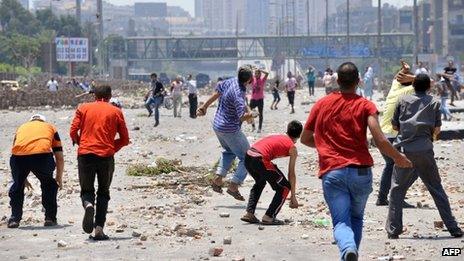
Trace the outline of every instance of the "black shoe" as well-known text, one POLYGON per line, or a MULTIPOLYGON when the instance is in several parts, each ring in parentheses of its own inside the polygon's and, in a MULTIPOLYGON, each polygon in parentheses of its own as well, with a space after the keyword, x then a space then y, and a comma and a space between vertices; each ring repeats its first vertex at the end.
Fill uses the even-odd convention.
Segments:
POLYGON ((399 239, 399 235, 392 234, 388 234, 388 239, 399 239))
POLYGON ((387 206, 389 205, 389 201, 385 199, 377 199, 376 204, 376 206, 387 206))
POLYGON ((455 228, 457 229, 449 230, 449 231, 452 237, 459 238, 461 238, 462 237, 464 233, 463 232, 460 228, 455 228))
POLYGON ((8 223, 7 227, 10 228, 18 228, 20 224, 19 221, 9 220, 8 223))
POLYGON ((152 112, 151 111, 148 115, 148 119, 149 118, 152 116, 152 112))
POLYGON ((95 210, 93 205, 91 204, 87 204, 85 208, 85 212, 82 224, 82 227, 85 232, 89 234, 93 232, 94 226, 94 218, 95 210))
POLYGON ((347 261, 356 261, 358 260, 358 256, 356 252, 352 251, 349 251, 345 253, 344 260, 347 261))
POLYGON ((403 203, 403 208, 415 208, 417 207, 413 205, 408 203, 405 201, 403 203))
POLYGON ((45 228, 46 227, 57 226, 57 222, 56 220, 46 219, 44 223, 45 228))
POLYGON ((154 127, 157 127, 159 124, 159 122, 156 122, 154 125, 154 127))

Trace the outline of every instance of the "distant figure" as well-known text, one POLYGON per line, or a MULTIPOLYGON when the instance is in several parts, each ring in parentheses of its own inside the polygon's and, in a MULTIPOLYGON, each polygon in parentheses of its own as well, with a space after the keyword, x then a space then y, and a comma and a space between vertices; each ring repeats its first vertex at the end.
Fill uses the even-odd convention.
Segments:
POLYGON ((325 89, 325 91, 327 95, 331 93, 337 89, 336 84, 337 86, 336 80, 337 82, 337 76, 336 76, 331 68, 327 68, 324 74, 323 79, 323 85, 325 89))
POLYGON ((185 84, 186 85, 188 90, 189 108, 189 114, 190 118, 197 118, 196 113, 198 105, 198 97, 197 95, 198 91, 197 87, 197 83, 194 79, 193 81, 193 77, 190 73, 185 84))
POLYGON ((309 91, 309 95, 312 96, 316 95, 315 94, 315 89, 316 75, 316 71, 314 67, 312 66, 310 66, 306 74, 309 91))
POLYGON ((296 79, 293 75, 292 72, 288 72, 287 75, 287 79, 285 83, 285 88, 286 90, 289 103, 291 106, 291 114, 295 113, 294 106, 295 93, 298 86, 298 83, 296 79))
POLYGON ((47 87, 49 91, 53 92, 57 92, 58 90, 58 82, 53 78, 55 77, 51 77, 51 78, 47 83, 47 87))
POLYGON ((171 90, 170 88, 172 98, 173 100, 173 116, 176 117, 181 117, 182 107, 182 87, 183 85, 182 78, 179 74, 171 84, 171 90))
POLYGON ((363 78, 364 84, 363 93, 364 91, 364 97, 370 99, 368 100, 372 100, 373 94, 374 76, 373 68, 369 66, 370 67, 366 67, 365 73, 363 78))
POLYGON ((428 75, 429 73, 427 69, 426 69, 421 61, 419 61, 417 65, 417 67, 415 71, 415 74, 416 76, 420 74, 426 74, 428 75))
MULTIPOLYGON (((259 120, 258 133, 261 133, 262 129, 263 118, 264 100, 264 91, 269 73, 266 71, 259 69, 257 69, 254 76, 251 84, 252 86, 252 93, 250 103, 250 109, 252 110, 257 107, 258 108, 259 116, 259 120)), ((253 122, 252 126, 253 130, 251 131, 255 131, 255 125, 253 122)))
POLYGON ((457 71, 456 66, 455 68, 454 63, 451 59, 449 62, 448 60, 448 66, 444 68, 444 72, 443 72, 442 76, 444 79, 446 85, 451 93, 451 100, 450 104, 451 106, 455 106, 454 102, 455 98, 458 99, 457 93, 455 87, 453 86, 453 82, 455 79, 455 75, 457 71))
POLYGON ((273 102, 271 105, 271 110, 276 110, 278 109, 277 106, 281 99, 280 96, 279 91, 280 93, 280 89, 279 89, 281 81, 279 77, 280 76, 277 76, 273 85, 272 90, 273 98, 273 102))
POLYGON ((449 109, 447 104, 447 100, 449 97, 449 91, 444 79, 439 75, 438 76, 439 81, 437 81, 436 85, 438 93, 440 97, 440 106, 441 104, 440 110, 443 116, 443 120, 448 121, 448 119, 450 122, 453 118, 453 117, 449 109))
POLYGON ((159 81, 156 73, 153 73, 149 76, 151 77, 150 90, 147 94, 146 97, 145 105, 149 113, 148 118, 149 116, 150 118, 153 113, 151 106, 154 105, 155 111, 155 123, 154 127, 157 127, 159 124, 159 108, 162 104, 164 99, 165 91, 163 84, 159 81))

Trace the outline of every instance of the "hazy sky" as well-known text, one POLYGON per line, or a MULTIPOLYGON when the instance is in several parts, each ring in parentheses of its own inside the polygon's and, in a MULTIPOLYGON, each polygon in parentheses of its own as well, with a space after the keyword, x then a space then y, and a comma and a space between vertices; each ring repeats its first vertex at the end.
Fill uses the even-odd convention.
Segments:
MULTIPOLYGON (((132 4, 135 2, 167 2, 169 6, 170 5, 176 5, 181 6, 192 14, 193 17, 194 13, 194 4, 195 0, 107 0, 108 2, 119 5, 123 5, 132 4)), ((388 3, 402 6, 408 4, 408 5, 412 5, 412 0, 382 0, 383 3, 388 3)), ((375 5, 376 5, 378 0, 373 0, 374 4, 375 5)))

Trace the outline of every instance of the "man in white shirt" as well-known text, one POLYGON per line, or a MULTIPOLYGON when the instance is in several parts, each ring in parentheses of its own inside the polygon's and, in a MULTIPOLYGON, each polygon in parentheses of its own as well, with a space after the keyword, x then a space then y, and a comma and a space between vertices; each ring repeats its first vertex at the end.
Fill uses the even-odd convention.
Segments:
POLYGON ((183 84, 182 82, 182 78, 179 74, 171 84, 171 94, 173 101, 173 107, 174 117, 181 117, 182 103, 182 88, 183 84))
POLYGON ((48 87, 49 91, 54 92, 58 91, 58 83, 54 78, 53 76, 47 83, 47 89, 48 87))
POLYGON ((197 94, 198 90, 197 89, 197 85, 195 80, 193 80, 193 78, 191 74, 189 74, 187 80, 185 84, 188 90, 189 108, 190 117, 192 118, 196 118, 196 113, 198 105, 198 101, 197 94))

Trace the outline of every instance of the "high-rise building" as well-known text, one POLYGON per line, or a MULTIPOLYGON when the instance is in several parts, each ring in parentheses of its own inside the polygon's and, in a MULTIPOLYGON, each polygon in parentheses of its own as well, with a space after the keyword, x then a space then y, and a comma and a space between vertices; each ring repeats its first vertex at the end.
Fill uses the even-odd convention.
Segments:
POLYGON ((245 19, 245 0, 196 0, 196 13, 202 14, 195 17, 203 17, 208 34, 215 35, 227 35, 241 33, 244 31, 245 19))

